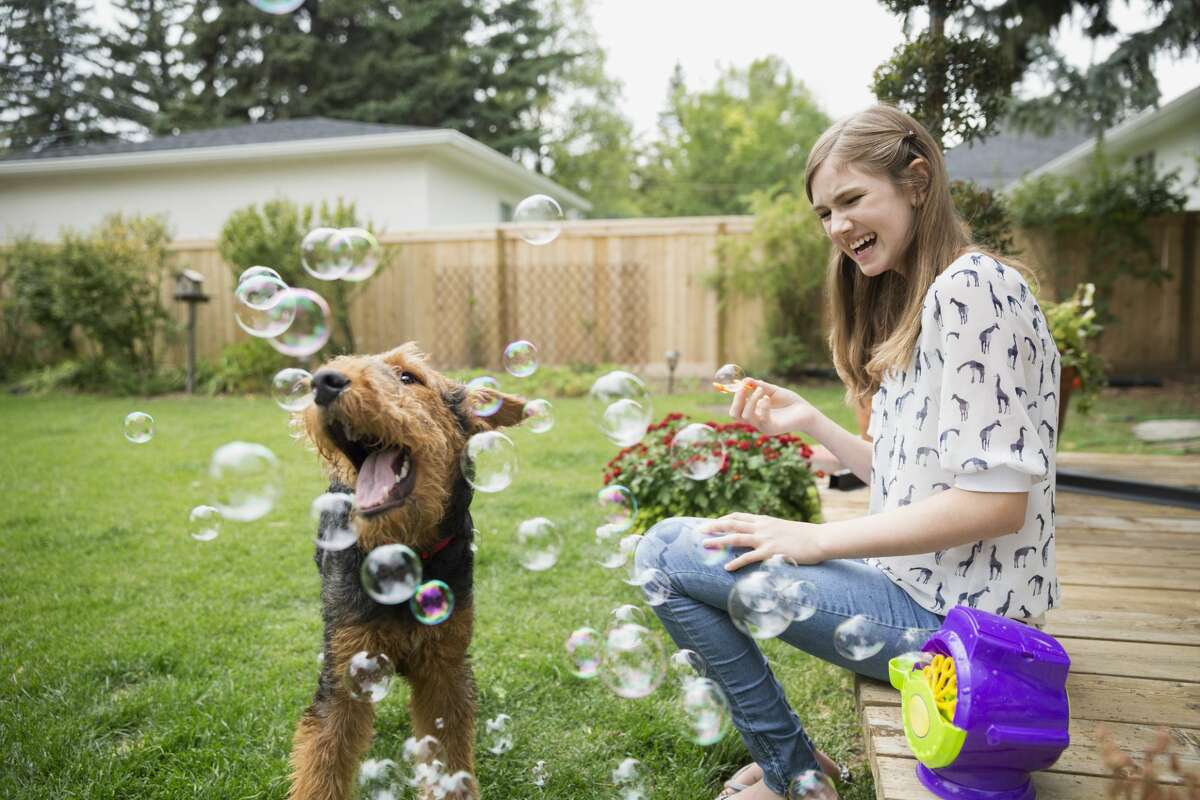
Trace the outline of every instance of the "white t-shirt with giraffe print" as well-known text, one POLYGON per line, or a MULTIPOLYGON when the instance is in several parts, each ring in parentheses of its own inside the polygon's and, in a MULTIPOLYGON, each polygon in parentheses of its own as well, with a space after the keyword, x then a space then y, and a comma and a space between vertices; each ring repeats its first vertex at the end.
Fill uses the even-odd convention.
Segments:
POLYGON ((1011 534, 929 554, 868 559, 924 607, 942 615, 959 603, 1015 618, 1038 622, 1046 610, 1061 605, 1054 546, 1055 469, 1060 355, 1029 286, 1019 272, 980 253, 961 256, 937 277, 925 297, 918 348, 906 371, 890 372, 873 398, 869 432, 873 439, 870 514, 892 510, 956 486, 969 491, 1029 491, 1025 525, 1011 534))

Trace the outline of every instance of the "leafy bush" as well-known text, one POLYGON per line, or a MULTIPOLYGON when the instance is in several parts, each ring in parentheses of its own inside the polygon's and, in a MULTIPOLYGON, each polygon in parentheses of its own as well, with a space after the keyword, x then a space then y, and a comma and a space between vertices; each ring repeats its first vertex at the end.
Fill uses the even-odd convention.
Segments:
POLYGON ((1103 357, 1089 349, 1088 339, 1094 339, 1104 327, 1095 321, 1096 311, 1092 304, 1095 288, 1094 284, 1080 284, 1072 297, 1061 302, 1045 302, 1041 304, 1052 336, 1061 356, 1060 370, 1074 367, 1077 371, 1078 405, 1079 412, 1086 415, 1090 412, 1101 387, 1105 384, 1106 363, 1103 357))
POLYGON ((273 349, 265 340, 258 338, 249 338, 224 347, 217 360, 198 365, 197 386, 209 394, 228 393, 253 393, 270 391, 272 378, 280 370, 293 365, 292 360, 273 349))
POLYGON ((154 383, 159 370, 160 348, 175 328, 162 302, 162 285, 171 272, 170 237, 163 219, 156 217, 126 217, 111 214, 93 232, 64 231, 61 243, 41 243, 28 238, 18 239, 5 256, 3 327, 17 339, 4 347, 6 359, 26 367, 53 365, 65 359, 78 363, 78 370, 59 371, 58 379, 72 371, 78 388, 97 388, 121 391, 141 391, 143 386, 154 383))
POLYGON ((681 475, 678 462, 673 462, 670 448, 675 434, 689 422, 681 413, 672 413, 651 426, 643 442, 620 451, 605 467, 604 484, 619 483, 630 489, 640 505, 634 528, 643 532, 660 520, 674 516, 696 516, 713 518, 736 511, 768 515, 796 521, 819 522, 823 520, 815 478, 824 474, 810 470, 811 448, 801 438, 790 435, 771 436, 761 434, 746 423, 705 423, 718 431, 726 447, 725 459, 719 473, 704 481, 695 481, 681 475))
POLYGON ((987 249, 1002 255, 1013 253, 1012 222, 1005 202, 1002 195, 968 180, 951 181, 951 194, 955 207, 970 227, 974 241, 987 249))
MULTIPOLYGON (((323 202, 317 215, 311 206, 300 207, 284 198, 265 202, 260 209, 253 205, 233 211, 219 234, 218 249, 222 257, 233 269, 235 276, 252 266, 266 266, 276 270, 289 286, 303 286, 314 290, 328 301, 333 315, 333 329, 329 346, 333 353, 357 353, 350 317, 350 302, 369 282, 322 281, 311 277, 301 266, 300 245, 307 233, 315 227, 364 227, 374 232, 369 223, 363 226, 358 220, 355 205, 344 203, 340 198, 333 208, 323 202)), ((380 263, 379 271, 387 267, 385 260, 380 263)))
POLYGON ((829 242, 805 198, 790 191, 776 193, 754 192, 749 200, 755 219, 752 234, 746 238, 726 238, 718 243, 718 253, 726 271, 713 277, 722 304, 727 303, 730 291, 749 297, 763 297, 766 319, 762 357, 767 372, 780 375, 795 375, 804 367, 829 365, 824 332, 821 324, 822 290, 829 253, 829 242))

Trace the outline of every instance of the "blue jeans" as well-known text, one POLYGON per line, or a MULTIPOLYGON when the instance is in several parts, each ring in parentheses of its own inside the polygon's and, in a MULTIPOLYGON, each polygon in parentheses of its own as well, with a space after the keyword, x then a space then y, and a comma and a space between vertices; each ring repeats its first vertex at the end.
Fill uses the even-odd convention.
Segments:
MULTIPOLYGON (((732 719, 753 759, 763 768, 767 786, 785 797, 791 779, 803 771, 818 769, 813 745, 754 640, 733 625, 726 607, 735 580, 761 568, 760 562, 731 573, 724 569, 725 560, 712 566, 704 563, 701 541, 707 537, 694 531, 704 520, 696 518, 671 518, 652 526, 641 542, 635 555, 639 568, 658 568, 669 577, 670 587, 667 601, 653 608, 677 646, 694 650, 706 661, 707 676, 722 686, 730 705, 732 719)), ((817 587, 816 613, 805 621, 792 623, 778 638, 817 657, 862 674, 886 681, 888 659, 919 647, 902 635, 917 628, 922 641, 939 628, 944 618, 919 605, 877 569, 859 560, 833 560, 816 565, 786 567, 796 578, 810 581, 817 587), (834 631, 841 622, 856 614, 864 615, 885 640, 881 652, 858 662, 845 659, 834 646, 834 631)))

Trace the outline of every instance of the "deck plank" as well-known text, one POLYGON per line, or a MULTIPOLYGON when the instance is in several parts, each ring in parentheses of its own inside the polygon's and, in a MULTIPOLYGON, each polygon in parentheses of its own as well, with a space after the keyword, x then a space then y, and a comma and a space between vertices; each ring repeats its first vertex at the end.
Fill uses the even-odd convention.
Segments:
MULTIPOLYGON (((1045 630, 1059 639, 1073 659, 1068 685, 1071 699, 1071 746, 1051 769, 1035 775, 1034 782, 1041 800, 1092 800, 1103 797, 1110 783, 1100 758, 1097 729, 1104 726, 1122 750, 1136 755, 1151 745, 1162 726, 1167 726, 1176 752, 1186 768, 1200 769, 1200 513, 1188 509, 1118 500, 1059 489, 1056 516, 1057 558, 1064 606, 1049 613, 1045 630)), ((856 682, 856 697, 878 800, 927 800, 933 797, 916 779, 915 762, 904 738, 897 692, 886 684, 860 678, 856 682)), ((1095 474, 1197 488, 1200 458, 1192 457, 1059 453, 1059 466, 1095 474)), ((830 492, 830 510, 839 520, 867 513, 865 492, 830 492)))

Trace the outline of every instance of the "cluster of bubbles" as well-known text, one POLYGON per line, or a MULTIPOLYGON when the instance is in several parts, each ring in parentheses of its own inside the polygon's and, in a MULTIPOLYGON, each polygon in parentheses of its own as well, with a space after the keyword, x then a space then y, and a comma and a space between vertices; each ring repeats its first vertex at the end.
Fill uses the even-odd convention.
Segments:
POLYGON ((414 796, 438 798, 438 800, 466 800, 478 796, 478 785, 474 777, 466 771, 448 772, 443 747, 436 737, 428 735, 418 740, 411 737, 404 742, 401 763, 390 759, 368 759, 360 765, 358 773, 358 797, 364 800, 400 800, 414 796))
POLYGON ((357 227, 342 228, 318 227, 306 234, 301 244, 301 264, 307 273, 318 279, 327 281, 340 280, 351 282, 363 282, 370 278, 378 267, 380 259, 380 246, 375 236, 368 230, 357 227))
POLYGON ((317 352, 327 343, 332 332, 332 315, 329 305, 321 296, 309 289, 288 286, 276 270, 263 266, 256 266, 248 269, 240 276, 234 293, 235 305, 235 319, 240 328, 251 336, 264 339, 277 351, 290 357, 305 358, 317 352))

